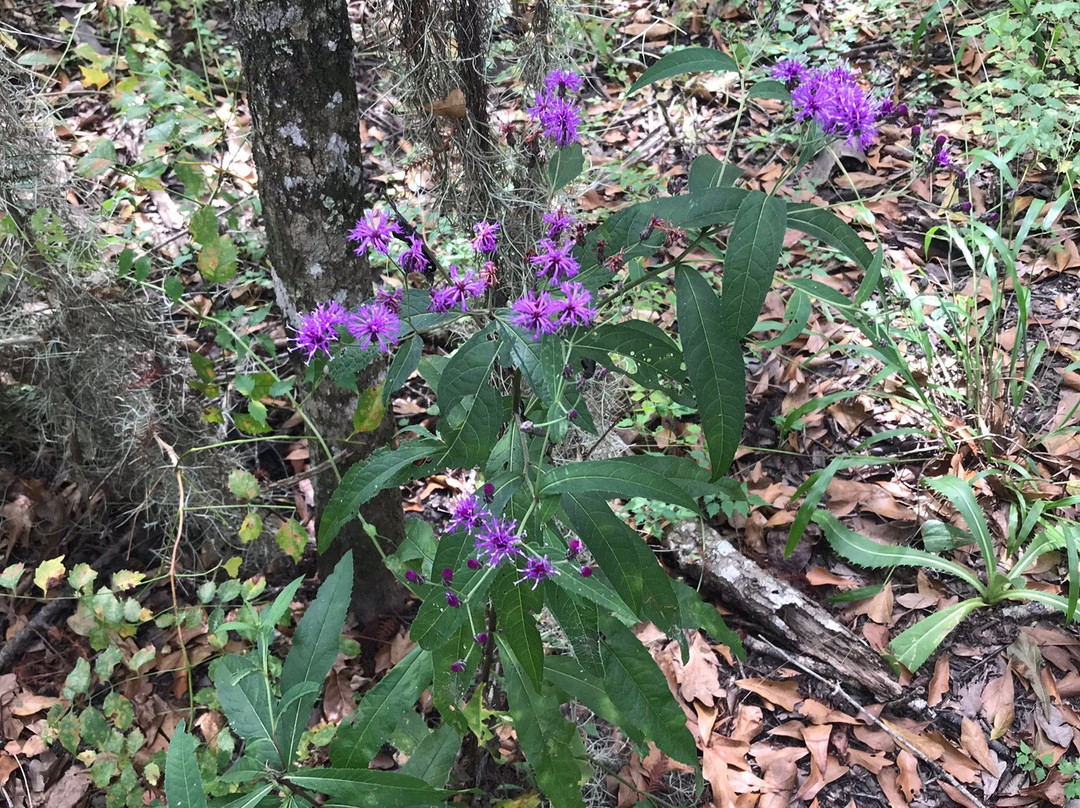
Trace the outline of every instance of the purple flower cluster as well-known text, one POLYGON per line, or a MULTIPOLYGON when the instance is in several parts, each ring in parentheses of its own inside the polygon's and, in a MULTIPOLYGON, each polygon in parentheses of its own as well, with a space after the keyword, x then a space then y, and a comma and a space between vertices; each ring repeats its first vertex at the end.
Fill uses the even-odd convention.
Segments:
POLYGON ((496 222, 481 221, 474 225, 474 229, 475 237, 471 240, 470 244, 473 250, 478 253, 493 253, 497 248, 497 235, 500 229, 500 224, 496 222))
POLYGON ((429 311, 437 313, 444 313, 456 308, 467 312, 469 300, 483 294, 487 287, 485 279, 477 274, 473 269, 460 270, 457 265, 451 265, 449 271, 449 285, 432 291, 429 311))
POLYGON ((329 358, 332 353, 332 345, 339 340, 338 326, 348 324, 349 314, 341 304, 334 300, 324 304, 320 304, 311 312, 303 317, 293 339, 294 349, 305 352, 305 362, 309 363, 320 353, 329 358))
POLYGON ((358 255, 365 255, 369 249, 389 257, 390 244, 394 235, 402 232, 401 227, 397 221, 378 210, 370 210, 364 213, 363 219, 357 221, 354 228, 348 233, 347 240, 358 242, 354 252, 358 255))
POLYGON ((542 557, 536 556, 528 558, 522 570, 522 577, 515 583, 521 583, 525 581, 533 581, 533 590, 543 581, 558 573, 546 554, 542 557))
POLYGON ((386 302, 375 302, 360 306, 356 313, 351 314, 346 325, 348 330, 363 350, 376 343, 381 353, 387 353, 398 340, 400 329, 400 322, 398 316, 386 302))
POLYGON ((815 120, 826 134, 843 138, 848 145, 866 151, 877 139, 877 125, 882 116, 882 103, 859 86, 855 74, 843 66, 810 69, 797 60, 788 59, 775 65, 772 72, 774 78, 784 81, 792 91, 792 102, 798 121, 815 120))
POLYGON ((548 237, 540 240, 530 261, 536 268, 537 278, 544 278, 561 293, 562 297, 557 297, 547 290, 528 290, 511 305, 511 323, 525 330, 531 331, 534 339, 557 332, 564 327, 586 326, 592 323, 598 312, 591 305, 593 296, 580 284, 569 280, 579 273, 580 265, 572 253, 572 242, 557 243, 556 239, 572 226, 573 220, 560 210, 544 215, 544 220, 548 225, 548 237))
POLYGON ((399 263, 402 269, 407 273, 415 272, 422 273, 428 270, 431 264, 424 250, 423 241, 418 235, 414 234, 409 238, 409 247, 404 250, 399 257, 399 263))
POLYGON ((544 80, 544 87, 537 96, 535 104, 527 110, 531 118, 540 124, 544 136, 551 140, 558 146, 562 147, 576 142, 582 113, 573 96, 579 92, 582 86, 581 76, 571 71, 558 69, 548 73, 544 80))

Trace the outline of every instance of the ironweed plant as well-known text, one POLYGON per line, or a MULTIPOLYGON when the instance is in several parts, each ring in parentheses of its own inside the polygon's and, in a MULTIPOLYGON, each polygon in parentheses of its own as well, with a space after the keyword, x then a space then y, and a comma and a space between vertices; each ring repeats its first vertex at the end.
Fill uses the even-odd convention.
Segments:
MULTIPOLYGON (((742 342, 758 320, 788 229, 797 229, 835 247, 866 271, 860 301, 875 290, 881 263, 851 228, 826 209, 738 186, 740 170, 707 156, 693 162, 685 189, 620 210, 590 232, 564 207, 549 209, 530 258, 534 282, 507 306, 495 305, 500 222, 478 221, 471 234, 472 264, 443 267, 424 235, 394 212, 374 207, 348 235, 357 253, 384 262, 386 275, 400 280, 351 312, 333 300, 320 305, 298 324, 293 342, 309 366, 309 382, 353 383, 358 369, 384 355, 390 359, 382 389, 360 399, 380 417, 390 395, 418 370, 437 401, 438 428, 405 427, 396 441, 348 470, 322 516, 317 543, 322 550, 378 491, 449 468, 476 469, 479 487, 456 501, 443 529, 411 519, 405 541, 385 561, 422 603, 409 633, 418 646, 368 693, 329 746, 329 768, 297 767, 297 742, 334 656, 347 602, 349 563, 340 564, 298 626, 292 650, 276 676, 264 640, 281 610, 261 614, 259 626, 237 626, 258 639, 256 652, 218 662, 215 681, 226 717, 247 743, 244 756, 220 778, 241 789, 236 805, 292 805, 315 800, 316 792, 351 806, 439 804, 461 788, 478 787, 482 758, 497 758, 490 721, 509 721, 537 786, 556 808, 583 807, 582 788, 590 773, 579 729, 562 714, 561 704, 577 699, 640 746, 650 741, 675 760, 696 767, 698 750, 666 680, 629 626, 648 620, 686 645, 685 629, 702 630, 741 654, 739 639, 694 589, 666 575, 645 543, 610 507, 609 500, 643 497, 700 514, 703 500, 731 493, 724 478, 741 440, 746 400, 742 342), (699 415, 709 463, 657 454, 560 462, 558 447, 574 434, 600 435, 606 427, 590 408, 589 386, 616 369, 646 389, 659 389, 699 415), (429 691, 440 725, 427 727, 400 772, 368 769, 370 762, 423 693, 429 691), (677 338, 648 320, 626 318, 623 305, 636 288, 673 280, 678 321, 677 338), (704 271, 682 260, 702 244, 724 256, 722 295, 704 271), (423 355, 425 334, 449 329, 468 336, 447 356, 423 355), (570 654, 546 654, 537 618, 543 610, 560 628, 570 654)), ((525 159, 547 159, 553 192, 574 180, 582 169, 580 75, 559 69, 549 75, 516 142, 525 159)), ((864 146, 876 136, 875 122, 885 111, 843 67, 807 74, 812 86, 795 106, 818 147, 832 139, 864 146)), ((166 795, 173 808, 198 808, 205 803, 191 736, 182 727, 173 739, 167 768, 166 795)), ((692 47, 658 60, 631 88, 631 92, 665 78, 702 70, 739 71, 733 59, 716 50, 692 47)), ((789 98, 781 80, 756 84, 756 93, 789 98)))

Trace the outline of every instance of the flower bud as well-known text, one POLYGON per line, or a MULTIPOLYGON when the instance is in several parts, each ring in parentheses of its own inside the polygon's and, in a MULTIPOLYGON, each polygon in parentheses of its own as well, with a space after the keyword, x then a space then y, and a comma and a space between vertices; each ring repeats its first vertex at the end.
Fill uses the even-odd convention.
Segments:
POLYGON ((453 569, 447 567, 442 570, 441 575, 442 580, 444 584, 449 584, 453 579, 453 569))
POLYGON ((447 591, 445 595, 447 603, 450 607, 457 608, 461 606, 461 602, 457 595, 453 592, 447 591))
POLYGON ((485 645, 489 638, 488 632, 480 632, 475 635, 474 639, 477 644, 481 645, 485 645))
POLYGON ((588 565, 583 565, 580 570, 581 576, 587 578, 592 576, 593 572, 593 568, 588 565))
POLYGON ((470 570, 474 570, 478 569, 481 565, 478 559, 474 558, 469 558, 467 561, 467 566, 470 570))
POLYGON ((414 570, 410 569, 405 571, 405 577, 408 582, 412 584, 422 584, 426 582, 424 576, 414 570))
POLYGON ((465 661, 460 659, 451 664, 450 669, 453 673, 460 673, 464 671, 465 667, 465 661))

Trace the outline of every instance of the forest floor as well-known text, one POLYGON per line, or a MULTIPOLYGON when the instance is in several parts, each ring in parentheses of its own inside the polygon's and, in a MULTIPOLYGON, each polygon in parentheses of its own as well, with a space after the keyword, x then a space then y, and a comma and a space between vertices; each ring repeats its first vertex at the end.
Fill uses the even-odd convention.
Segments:
MULTIPOLYGON (((610 1, 579 17, 578 47, 592 124, 584 135, 590 173, 573 200, 586 218, 659 194, 703 153, 741 167, 745 187, 772 191, 796 142, 782 102, 759 98, 736 118, 737 87, 721 75, 686 77, 625 96, 643 66, 674 46, 759 47, 759 75, 788 52, 817 65, 846 60, 879 94, 909 107, 909 117, 884 127, 870 151, 830 150, 785 182, 782 196, 829 205, 883 253, 885 269, 872 320, 796 296, 789 280, 812 278, 850 300, 863 281, 859 271, 810 239, 792 236, 749 348, 747 425, 732 474, 751 495, 746 512, 715 509, 710 526, 755 564, 762 581, 824 609, 876 658, 901 631, 965 596, 957 581, 924 569, 863 570, 843 561, 813 524, 789 554, 784 550, 808 496, 852 529, 887 544, 912 545, 930 519, 957 524, 954 507, 923 481, 947 473, 970 480, 1006 564, 1024 514, 1038 531, 1075 523, 1080 511, 1080 221, 1074 194, 1076 137, 1070 111, 1078 109, 1076 16, 1042 17, 962 4, 784 6, 774 31, 763 30, 744 5, 610 1), (928 168, 939 135, 966 174, 928 168), (969 219, 986 224, 986 238, 974 247, 947 234, 969 219), (879 358, 886 343, 900 351, 904 372, 879 358)), ((1054 611, 1018 606, 978 609, 917 672, 887 670, 896 689, 873 690, 862 669, 827 668, 801 645, 771 641, 755 616, 713 593, 716 604, 748 642, 746 661, 699 635, 684 666, 676 643, 648 625, 638 629, 683 704, 700 749, 706 786, 699 799, 684 771, 661 754, 612 753, 617 776, 598 780, 588 806, 713 804, 720 808, 1064 805, 1080 792, 1070 764, 1080 756, 1080 632, 1054 611)), ((134 86, 149 104, 180 110, 175 119, 118 109, 118 84, 136 79, 103 69, 117 40, 103 9, 72 2, 0 0, 0 48, 41 79, 65 161, 83 178, 68 194, 70 203, 100 219, 103 232, 145 247, 182 270, 183 293, 195 312, 241 310, 238 328, 282 348, 288 335, 264 272, 246 111, 224 8, 204 3, 205 20, 180 1, 171 15, 133 16, 127 36, 160 42, 175 64, 217 82, 134 86), (161 125, 196 119, 189 148, 205 133, 205 165, 218 167, 241 254, 237 279, 211 288, 188 261, 189 204, 207 191, 188 176, 138 174, 161 125), (105 140, 132 170, 95 171, 105 140)), ((99 666, 101 656, 70 609, 37 630, 25 651, 0 676, 0 788, 9 806, 102 806, 127 769, 103 770, 92 733, 62 693, 82 659, 99 666)), ((137 705, 125 728, 133 779, 123 786, 160 797, 160 755, 193 694, 209 684, 203 663, 217 653, 203 624, 184 632, 194 678, 188 680, 168 628, 130 616, 122 647, 129 675, 113 679, 116 690, 137 705)), ((86 537, 73 526, 94 504, 52 464, 0 445, 0 568, 101 556, 117 536, 86 537)), ((367 178, 422 188, 426 165, 401 166, 411 150, 391 97, 380 93, 374 34, 365 8, 354 5, 367 178)), ((356 697, 410 650, 406 612, 346 632, 355 642, 331 672, 316 737, 350 714, 356 697)), ((615 434, 631 450, 704 456, 700 426, 669 400, 630 388, 615 434)), ((245 455, 249 470, 307 525, 312 502, 304 440, 263 444, 245 455)), ((684 515, 652 503, 628 500, 623 511, 664 563, 714 591, 699 559, 677 559, 669 533, 684 515)), ((124 553, 120 583, 153 615, 175 608, 159 552, 124 553)), ((405 512, 441 520, 449 500, 476 482, 459 470, 403 488, 405 512)), ((299 615, 315 587, 314 549, 302 537, 296 565, 278 556, 266 577, 269 595, 300 573, 309 576, 293 607, 299 615)), ((15 598, 0 594, 0 624, 8 641, 25 631, 43 604, 28 580, 15 598)), ((1024 575, 1029 588, 1069 596, 1067 553, 1045 553, 1024 575)), ((228 356, 200 318, 174 308, 170 325, 194 354, 228 356)), ((393 400, 399 423, 435 423, 424 387, 414 382, 393 400)), ((663 327, 676 326, 671 289, 641 296, 635 310, 663 327)), ((209 742, 225 723, 222 714, 202 703, 195 724, 209 742)), ((946 542, 940 551, 977 571, 982 561, 972 547, 946 542)), ((195 569, 178 591, 187 608, 205 604, 195 569)), ((278 436, 298 435, 293 414, 278 406, 270 423, 278 436)), ((135 545, 166 546, 160 525, 124 535, 135 545)))

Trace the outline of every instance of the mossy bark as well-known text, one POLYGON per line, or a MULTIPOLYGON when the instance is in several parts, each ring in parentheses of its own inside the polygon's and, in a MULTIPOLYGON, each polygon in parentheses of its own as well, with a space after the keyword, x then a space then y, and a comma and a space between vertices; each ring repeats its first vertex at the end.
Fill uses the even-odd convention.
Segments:
MULTIPOLYGON (((277 301, 292 324, 317 304, 334 298, 349 307, 372 295, 374 272, 351 252, 345 234, 364 210, 358 108, 351 29, 345 0, 233 0, 233 17, 241 52, 253 129, 253 147, 277 301)), ((355 557, 354 611, 362 623, 397 603, 402 594, 357 520, 346 527, 319 563, 325 572, 351 547, 355 557)), ((327 383, 320 386, 305 409, 324 436, 340 440, 351 434, 356 397, 327 383)), ((362 510, 363 517, 376 528, 382 544, 392 550, 405 534, 399 491, 385 491, 362 510)), ((377 430, 349 439, 354 458, 363 456, 392 439, 393 423, 386 418, 377 430)), ((337 485, 332 470, 316 478, 316 505, 321 510, 337 485)), ((382 368, 374 365, 358 382, 361 391, 376 383, 382 368)))

